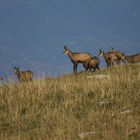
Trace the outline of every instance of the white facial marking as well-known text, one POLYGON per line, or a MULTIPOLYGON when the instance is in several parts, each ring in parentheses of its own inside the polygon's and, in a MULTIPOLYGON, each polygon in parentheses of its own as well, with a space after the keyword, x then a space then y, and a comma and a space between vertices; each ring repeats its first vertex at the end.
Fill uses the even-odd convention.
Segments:
POLYGON ((68 54, 68 50, 66 50, 64 54, 67 55, 68 54))
POLYGON ((103 53, 100 53, 99 56, 103 56, 103 53))

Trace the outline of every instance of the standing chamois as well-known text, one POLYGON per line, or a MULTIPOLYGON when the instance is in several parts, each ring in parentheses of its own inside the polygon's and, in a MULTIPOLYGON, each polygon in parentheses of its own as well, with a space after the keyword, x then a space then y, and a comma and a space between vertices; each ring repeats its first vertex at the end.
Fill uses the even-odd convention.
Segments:
POLYGON ((28 82, 33 80, 33 72, 28 70, 29 71, 20 71, 20 67, 18 66, 19 67, 14 67, 14 73, 17 75, 19 82, 28 82))
POLYGON ((0 77, 0 81, 4 80, 3 79, 3 77, 0 77))
POLYGON ((125 60, 129 63, 133 64, 138 63, 140 63, 140 53, 132 55, 130 55, 128 56, 124 54, 125 60))
POLYGON ((108 53, 110 52, 106 53, 102 50, 100 48, 99 52, 99 56, 103 56, 107 65, 107 68, 114 66, 116 61, 117 61, 117 58, 115 54, 113 53, 108 53))
POLYGON ((0 84, 3 80, 3 77, 0 77, 0 84))
MULTIPOLYGON (((97 68, 97 70, 99 70, 99 66, 100 62, 99 58, 95 56, 96 57, 92 57, 92 58, 89 62, 87 68, 87 69, 91 71, 93 69, 95 72, 97 68)), ((86 69, 85 64, 83 64, 83 65, 86 69)))
POLYGON ((87 66, 89 62, 92 58, 92 57, 89 53, 83 52, 79 53, 81 52, 73 52, 68 48, 66 47, 68 46, 64 46, 64 54, 69 56, 70 59, 73 64, 73 73, 77 73, 77 67, 79 63, 85 64, 84 65, 85 69, 87 70, 88 69, 87 66))
POLYGON ((117 59, 116 61, 118 65, 122 64, 122 62, 125 63, 124 58, 125 60, 124 55, 124 53, 120 51, 116 50, 114 50, 116 49, 112 47, 110 51, 108 53, 116 55, 117 59))

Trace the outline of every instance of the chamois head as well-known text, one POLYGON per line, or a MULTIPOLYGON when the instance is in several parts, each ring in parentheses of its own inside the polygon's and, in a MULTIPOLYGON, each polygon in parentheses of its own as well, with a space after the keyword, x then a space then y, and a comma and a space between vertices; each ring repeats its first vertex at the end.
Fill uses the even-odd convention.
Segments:
POLYGON ((20 70, 20 67, 18 66, 14 66, 14 74, 18 74, 20 70))
POLYGON ((66 47, 68 46, 64 46, 64 52, 62 52, 66 55, 68 55, 70 50, 68 50, 70 49, 66 47))
POLYGON ((104 52, 101 48, 99 51, 98 57, 99 56, 103 56, 104 52))
POLYGON ((111 47, 111 51, 109 52, 114 52, 115 50, 115 48, 113 47, 111 47))

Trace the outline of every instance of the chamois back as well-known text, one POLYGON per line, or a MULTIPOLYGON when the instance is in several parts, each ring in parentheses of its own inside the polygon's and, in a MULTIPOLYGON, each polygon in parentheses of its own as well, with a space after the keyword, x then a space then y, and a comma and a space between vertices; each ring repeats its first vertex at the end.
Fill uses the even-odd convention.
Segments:
POLYGON ((140 63, 140 53, 136 53, 138 54, 131 55, 127 56, 129 55, 124 55, 125 59, 128 63, 140 63))

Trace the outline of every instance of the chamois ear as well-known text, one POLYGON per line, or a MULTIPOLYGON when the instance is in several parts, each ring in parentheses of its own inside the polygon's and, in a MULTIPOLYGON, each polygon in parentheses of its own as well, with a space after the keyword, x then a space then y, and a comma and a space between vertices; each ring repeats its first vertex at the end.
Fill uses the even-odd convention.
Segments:
POLYGON ((99 49, 99 53, 98 56, 100 56, 102 52, 102 49, 99 49))
POLYGON ((116 49, 113 47, 111 47, 111 51, 114 51, 116 49))
POLYGON ((123 51, 122 55, 125 56, 125 53, 123 51))
POLYGON ((99 52, 102 52, 102 49, 99 49, 99 52))
POLYGON ((17 67, 17 65, 13 65, 13 69, 16 69, 17 67))

